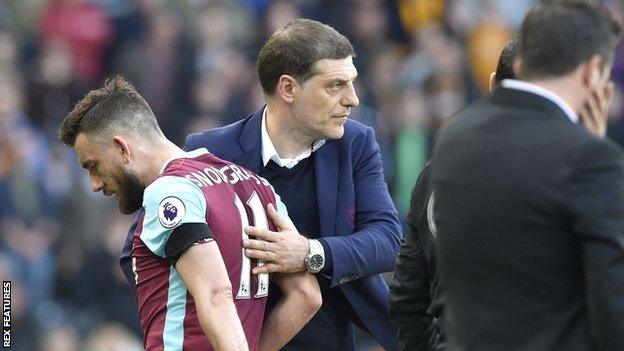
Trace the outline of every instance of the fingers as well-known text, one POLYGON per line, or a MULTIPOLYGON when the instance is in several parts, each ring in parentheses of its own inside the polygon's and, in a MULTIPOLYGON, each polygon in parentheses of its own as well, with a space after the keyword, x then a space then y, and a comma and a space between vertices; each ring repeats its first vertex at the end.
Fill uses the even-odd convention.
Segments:
POLYGON ((250 249, 266 251, 272 251, 274 252, 276 248, 275 244, 262 240, 245 239, 244 241, 243 239, 243 247, 247 249, 250 249))
POLYGON ((267 263, 263 265, 252 269, 252 273, 257 275, 258 274, 269 273, 278 272, 283 270, 278 264, 272 263, 267 263))
POLYGON ((600 90, 592 91, 589 97, 584 103, 581 111, 580 112, 580 117, 583 123, 588 129, 592 133, 600 137, 604 137, 606 133, 606 129, 609 105, 613 91, 613 83, 609 82, 600 90))
POLYGON ((598 122, 601 117, 601 108, 600 103, 601 97, 599 93, 595 91, 593 93, 592 91, 592 95, 586 102, 586 104, 590 113, 592 121, 595 123, 598 122))
POLYGON ((614 88, 614 83, 610 80, 605 86, 603 97, 604 97, 605 106, 605 110, 608 114, 609 106, 610 104, 612 99, 614 88))
POLYGON ((260 250, 250 249, 246 249, 245 251, 245 255, 250 258, 252 258, 264 261, 274 261, 277 259, 277 255, 275 252, 260 250))
POLYGON ((266 241, 270 241, 272 242, 277 240, 277 233, 264 229, 262 229, 255 227, 250 226, 245 228, 245 233, 250 236, 253 236, 266 241))

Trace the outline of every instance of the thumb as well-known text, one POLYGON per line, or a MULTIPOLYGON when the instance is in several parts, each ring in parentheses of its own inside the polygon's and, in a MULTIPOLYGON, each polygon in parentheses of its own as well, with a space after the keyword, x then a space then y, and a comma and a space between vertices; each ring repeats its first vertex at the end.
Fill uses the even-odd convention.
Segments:
POLYGON ((281 217, 275 208, 270 202, 267 207, 267 213, 269 217, 278 230, 289 229, 293 229, 291 223, 285 219, 281 217))

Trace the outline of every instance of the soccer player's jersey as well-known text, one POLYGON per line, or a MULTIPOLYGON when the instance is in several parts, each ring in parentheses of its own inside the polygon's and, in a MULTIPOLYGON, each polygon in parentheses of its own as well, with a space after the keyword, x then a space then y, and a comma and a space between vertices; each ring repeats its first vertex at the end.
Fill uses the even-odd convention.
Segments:
POLYGON ((135 275, 139 315, 144 334, 144 346, 146 350, 181 351, 212 350, 199 322, 193 298, 176 271, 172 258, 168 254, 171 250, 170 236, 174 230, 184 224, 207 223, 221 252, 232 286, 235 305, 251 350, 257 350, 268 290, 268 274, 251 275, 251 266, 257 264, 254 260, 250 260, 243 254, 242 241, 246 236, 242 228, 248 225, 276 230, 265 214, 266 204, 271 203, 283 214, 285 208, 266 180, 241 167, 218 158, 204 149, 199 149, 168 161, 162 168, 158 178, 145 189, 143 205, 146 214, 140 220, 135 233, 132 251, 133 268, 135 275))

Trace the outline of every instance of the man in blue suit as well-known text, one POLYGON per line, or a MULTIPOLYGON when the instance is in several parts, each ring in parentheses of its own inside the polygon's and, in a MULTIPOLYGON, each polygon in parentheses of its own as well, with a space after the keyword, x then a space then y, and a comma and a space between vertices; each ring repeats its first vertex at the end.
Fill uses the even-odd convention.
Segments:
MULTIPOLYGON (((247 256, 265 261, 265 265, 254 268, 253 274, 306 271, 316 274, 323 294, 323 306, 315 316, 283 350, 354 350, 354 324, 371 334, 386 350, 398 350, 397 335, 388 318, 388 288, 379 273, 392 270, 402 232, 396 211, 384 181, 380 151, 372 129, 347 118, 353 108, 360 104, 353 85, 358 73, 353 63, 354 52, 350 41, 330 27, 312 20, 297 19, 276 31, 263 46, 258 59, 258 72, 267 105, 247 118, 224 127, 189 135, 184 146, 188 150, 205 147, 220 158, 240 164, 266 178, 282 198, 299 232, 283 230, 278 233, 251 227, 246 232, 253 238, 244 241, 247 256)), ((269 308, 281 297, 278 287, 270 285, 269 308)), ((122 256, 121 265, 130 265, 122 256)))

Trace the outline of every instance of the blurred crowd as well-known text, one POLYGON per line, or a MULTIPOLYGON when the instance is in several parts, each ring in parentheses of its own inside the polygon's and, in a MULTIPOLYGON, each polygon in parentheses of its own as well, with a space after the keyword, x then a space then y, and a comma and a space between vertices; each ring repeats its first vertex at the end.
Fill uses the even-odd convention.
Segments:
MULTIPOLYGON (((0 3, 0 277, 12 281, 13 350, 73 350, 142 350, 135 303, 116 262, 131 219, 118 214, 114 200, 91 192, 88 178, 71 152, 55 139, 57 126, 76 101, 90 89, 99 86, 105 78, 118 72, 133 82, 152 107, 166 135, 181 146, 188 132, 221 126, 247 116, 264 104, 254 64, 260 47, 273 31, 296 17, 312 18, 331 25, 353 42, 359 76, 356 87, 361 103, 351 116, 375 128, 383 156, 385 175, 401 217, 405 215, 412 186, 428 157, 437 127, 456 111, 487 92, 489 74, 495 67, 501 48, 516 31, 534 0, 495 1, 491 0, 103 0, 5 0, 0 3)), ((611 110, 609 136, 624 144, 624 130, 622 88, 624 84, 624 46, 620 48, 612 74, 617 86, 611 110)), ((617 0, 607 2, 621 20, 624 16, 624 6, 617 0)), ((358 349, 367 350, 365 339, 358 349)))

